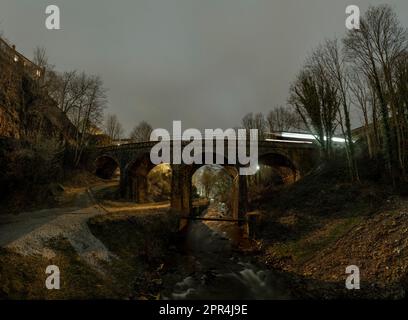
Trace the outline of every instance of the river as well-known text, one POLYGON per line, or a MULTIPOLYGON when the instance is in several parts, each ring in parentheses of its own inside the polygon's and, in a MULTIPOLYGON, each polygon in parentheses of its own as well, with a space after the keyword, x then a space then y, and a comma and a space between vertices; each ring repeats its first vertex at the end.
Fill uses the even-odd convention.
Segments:
POLYGON ((239 243, 245 241, 242 236, 242 231, 236 223, 226 222, 213 222, 191 221, 186 230, 175 246, 171 246, 172 254, 168 262, 170 268, 163 278, 164 290, 160 293, 163 299, 270 299, 291 299, 287 283, 273 271, 262 269, 248 256, 241 253, 236 249, 239 243))

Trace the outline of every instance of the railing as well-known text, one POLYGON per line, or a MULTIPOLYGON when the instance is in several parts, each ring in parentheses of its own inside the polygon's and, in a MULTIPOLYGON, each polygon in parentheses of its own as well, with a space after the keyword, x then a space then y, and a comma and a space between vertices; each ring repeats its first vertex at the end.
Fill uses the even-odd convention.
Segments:
POLYGON ((44 73, 44 69, 34 63, 16 50, 14 45, 11 45, 7 42, 4 39, 0 38, 0 55, 7 60, 10 64, 14 64, 22 68, 26 72, 34 79, 39 79, 43 77, 44 73))

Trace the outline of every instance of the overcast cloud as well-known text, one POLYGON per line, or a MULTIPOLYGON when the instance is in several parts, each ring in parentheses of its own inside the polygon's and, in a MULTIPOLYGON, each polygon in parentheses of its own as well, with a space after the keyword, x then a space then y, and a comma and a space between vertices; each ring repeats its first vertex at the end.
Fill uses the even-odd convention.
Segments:
MULTIPOLYGON (((276 105, 285 104, 290 84, 310 50, 326 38, 342 37, 345 31, 345 7, 354 3, 363 11, 371 4, 385 3, 384 1, 364 0, 180 0, 47 0, 0 0, 0 29, 11 42, 16 44, 18 50, 31 58, 34 47, 40 45, 46 47, 51 62, 60 70, 76 69, 101 75, 108 90, 109 106, 107 112, 116 113, 128 132, 139 121, 146 120, 156 127, 170 128, 172 120, 183 120, 183 127, 209 128, 237 126, 244 115, 249 112, 267 112, 276 105), (45 6, 55 4, 60 7, 62 30, 53 31, 45 29, 45 6)), ((404 0, 386 1, 395 7, 402 23, 408 27, 408 1, 404 0)))

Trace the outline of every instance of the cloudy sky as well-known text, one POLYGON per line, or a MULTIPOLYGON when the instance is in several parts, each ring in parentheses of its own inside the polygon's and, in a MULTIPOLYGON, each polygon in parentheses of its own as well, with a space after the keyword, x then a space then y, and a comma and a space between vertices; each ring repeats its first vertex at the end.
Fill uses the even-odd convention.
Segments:
POLYGON ((267 112, 275 106, 286 103, 289 86, 308 53, 325 38, 342 37, 345 31, 345 7, 354 3, 363 11, 371 4, 388 3, 394 6, 403 24, 408 27, 408 0, 377 1, 373 0, 159 0, 0 0, 0 30, 25 56, 32 57, 33 47, 42 46, 46 48, 51 62, 61 71, 75 69, 101 75, 108 90, 109 106, 107 112, 116 113, 128 132, 141 120, 146 120, 156 127, 170 128, 173 120, 183 120, 183 127, 208 128, 225 128, 237 126, 244 115, 249 112, 267 112), (61 11, 61 30, 46 30, 45 25, 45 7, 51 4, 58 5, 61 11))

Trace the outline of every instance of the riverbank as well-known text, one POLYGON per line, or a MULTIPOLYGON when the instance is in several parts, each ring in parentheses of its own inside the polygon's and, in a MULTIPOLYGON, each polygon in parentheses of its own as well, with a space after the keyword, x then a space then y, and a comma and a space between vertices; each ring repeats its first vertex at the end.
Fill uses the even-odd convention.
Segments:
POLYGON ((4 214, 0 216, 0 299, 128 299, 148 297, 152 298, 151 294, 157 290, 146 290, 146 284, 151 283, 146 276, 158 266, 153 266, 155 258, 162 255, 172 233, 175 219, 173 215, 160 211, 152 213, 141 210, 120 215, 115 213, 108 216, 100 206, 96 205, 86 188, 81 187, 65 186, 57 207, 17 214, 4 214), (49 290, 45 288, 46 268, 49 264, 59 266, 61 277, 61 290, 49 290), (139 290, 136 283, 143 283, 139 290))
MULTIPOLYGON (((295 184, 274 193, 267 199, 260 199, 256 205, 260 214, 255 241, 247 239, 242 229, 233 223, 216 221, 192 222, 184 233, 178 233, 178 218, 166 203, 140 205, 117 200, 111 196, 117 188, 117 181, 97 183, 91 188, 92 192, 75 184, 65 186, 57 207, 14 215, 1 215, 0 223, 0 298, 15 299, 233 299, 292 299, 377 298, 394 299, 404 297, 407 286, 408 241, 404 235, 408 232, 408 199, 378 184, 366 183, 355 185, 319 174, 308 176, 295 184), (46 265, 58 265, 61 271, 61 290, 47 290, 44 285, 46 265), (360 268, 361 290, 345 290, 346 270, 347 265, 356 265, 360 268)), ((217 207, 211 207, 204 213, 208 218, 218 214, 217 207)))
POLYGON ((332 170, 331 175, 319 172, 307 177, 295 184, 275 193, 273 197, 260 203, 259 210, 261 216, 257 238, 261 250, 257 257, 258 261, 272 269, 293 275, 295 290, 300 298, 381 298, 394 299, 404 297, 407 288, 408 262, 408 241, 404 235, 408 232, 408 198, 397 194, 384 184, 365 181, 353 185, 341 179, 332 170), (361 289, 349 291, 345 287, 345 282, 348 275, 345 270, 348 265, 357 265, 360 269, 361 289))

